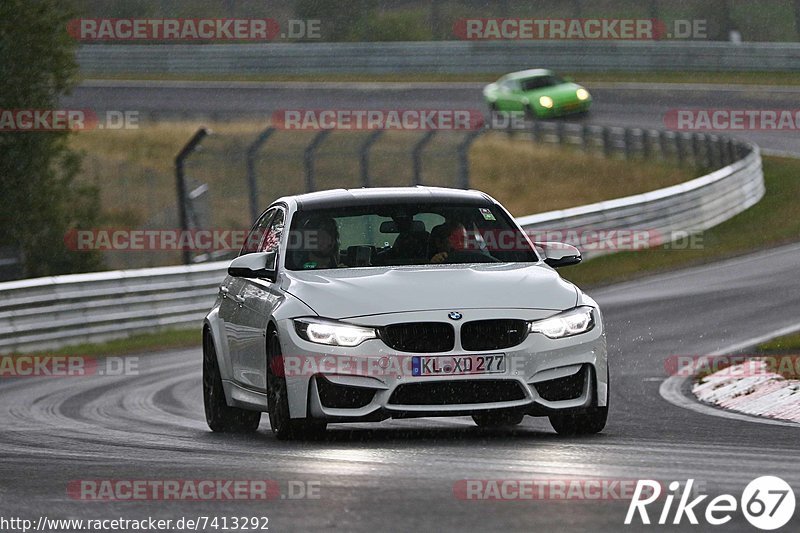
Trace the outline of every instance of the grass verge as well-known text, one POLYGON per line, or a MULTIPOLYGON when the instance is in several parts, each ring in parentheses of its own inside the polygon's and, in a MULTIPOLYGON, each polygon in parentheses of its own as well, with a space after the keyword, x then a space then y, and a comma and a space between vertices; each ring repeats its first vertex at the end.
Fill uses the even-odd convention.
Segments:
POLYGON ((141 354, 163 350, 194 347, 199 347, 201 343, 200 326, 192 329, 172 329, 151 333, 137 334, 126 338, 116 339, 99 343, 90 343, 68 346, 54 350, 38 350, 27 354, 41 354, 69 356, 77 355, 97 358, 109 356, 117 356, 133 354, 141 354))
POLYGON ((646 250, 623 252, 597 258, 580 265, 561 270, 563 276, 583 287, 603 285, 624 281, 659 272, 716 261, 720 259, 744 254, 800 240, 800 207, 797 203, 800 191, 800 160, 791 158, 769 157, 764 156, 763 163, 767 193, 759 203, 729 220, 701 234, 696 244, 702 244, 701 249, 677 249, 670 245, 646 250))
POLYGON ((784 353, 789 352, 800 352, 800 332, 797 333, 777 338, 763 343, 757 347, 757 351, 766 353, 767 352, 780 352, 784 353))

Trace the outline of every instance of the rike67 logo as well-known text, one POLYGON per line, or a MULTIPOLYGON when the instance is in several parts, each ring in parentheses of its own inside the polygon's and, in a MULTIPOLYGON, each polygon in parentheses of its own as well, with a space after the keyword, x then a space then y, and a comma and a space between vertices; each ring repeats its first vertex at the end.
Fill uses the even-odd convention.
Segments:
POLYGON ((723 494, 715 497, 705 504, 705 510, 701 511, 702 505, 709 496, 702 494, 690 500, 693 495, 694 479, 687 480, 680 494, 681 483, 674 481, 668 485, 669 492, 662 496, 662 484, 652 480, 638 480, 624 523, 628 525, 637 522, 637 515, 642 524, 651 524, 651 518, 648 512, 648 506, 663 499, 663 506, 657 516, 652 517, 661 525, 667 524, 680 525, 685 518, 692 525, 699 524, 698 516, 710 525, 716 526, 728 523, 739 508, 751 525, 762 530, 775 530, 785 525, 792 518, 795 508, 795 495, 790 485, 780 478, 773 476, 762 476, 750 482, 745 488, 739 500, 729 494, 723 494), (678 502, 673 511, 673 503, 677 498, 678 502))

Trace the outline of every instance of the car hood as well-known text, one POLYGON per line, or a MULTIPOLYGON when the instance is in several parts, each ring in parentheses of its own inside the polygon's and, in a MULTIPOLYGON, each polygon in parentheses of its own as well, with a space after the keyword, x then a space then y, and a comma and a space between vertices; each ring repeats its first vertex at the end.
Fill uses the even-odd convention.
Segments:
POLYGON ((570 82, 562 84, 538 89, 522 93, 531 100, 546 95, 557 101, 560 99, 576 99, 576 91, 583 86, 570 82))
POLYGON ((504 308, 560 310, 571 308, 577 304, 577 290, 574 285, 565 281, 553 270, 540 264, 521 263, 499 264, 433 265, 394 267, 370 267, 315 271, 286 271, 283 286, 286 291, 301 300, 321 316, 331 318, 346 318, 370 315, 440 309, 457 310, 476 308, 504 308))

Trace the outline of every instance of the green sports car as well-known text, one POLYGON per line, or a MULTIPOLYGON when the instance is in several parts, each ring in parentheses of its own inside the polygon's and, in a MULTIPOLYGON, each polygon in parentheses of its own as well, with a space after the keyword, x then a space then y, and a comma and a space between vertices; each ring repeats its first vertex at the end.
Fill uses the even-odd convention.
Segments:
POLYGON ((530 117, 547 118, 588 111, 592 101, 591 95, 584 87, 556 76, 552 71, 543 69, 534 69, 511 73, 488 85, 483 90, 484 96, 491 110, 497 112, 525 111, 530 117))

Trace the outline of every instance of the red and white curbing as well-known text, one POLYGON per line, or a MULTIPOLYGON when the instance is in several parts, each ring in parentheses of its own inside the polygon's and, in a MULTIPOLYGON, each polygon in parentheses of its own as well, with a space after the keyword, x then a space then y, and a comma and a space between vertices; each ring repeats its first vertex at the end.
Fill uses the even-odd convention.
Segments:
POLYGON ((701 402, 713 404, 719 407, 751 415, 800 423, 800 380, 787 379, 780 375, 769 371, 765 359, 755 359, 739 365, 721 370, 703 378, 693 386, 692 391, 701 402))

